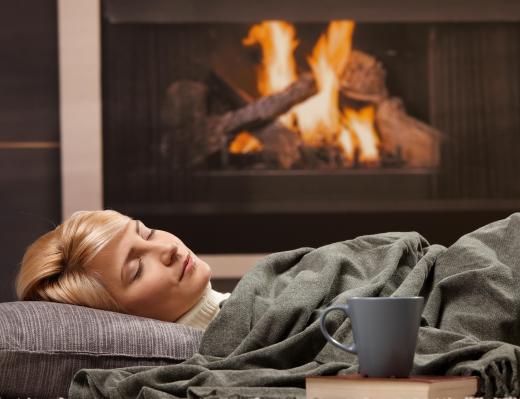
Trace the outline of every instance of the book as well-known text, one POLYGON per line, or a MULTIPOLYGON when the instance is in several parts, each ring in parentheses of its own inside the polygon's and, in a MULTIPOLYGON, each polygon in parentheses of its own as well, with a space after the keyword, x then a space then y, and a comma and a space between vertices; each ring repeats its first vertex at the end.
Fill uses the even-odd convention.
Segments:
POLYGON ((365 377, 358 374, 351 375, 319 376, 310 376, 306 378, 306 399, 313 399, 462 399, 469 398, 475 395, 478 389, 478 379, 474 376, 412 376, 405 378, 377 378, 365 377))

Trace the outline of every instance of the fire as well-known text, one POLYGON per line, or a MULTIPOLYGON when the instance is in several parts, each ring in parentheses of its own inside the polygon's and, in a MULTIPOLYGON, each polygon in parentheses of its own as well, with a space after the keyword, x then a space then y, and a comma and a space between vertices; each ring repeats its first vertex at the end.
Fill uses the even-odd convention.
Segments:
POLYGON ((263 147, 260 141, 256 138, 249 132, 243 131, 236 135, 236 136, 229 146, 229 152, 234 154, 243 153, 247 153, 261 151, 263 147))
POLYGON ((373 106, 368 106, 357 111, 353 109, 345 108, 344 111, 344 119, 349 129, 355 137, 359 151, 359 161, 363 163, 376 163, 379 159, 379 147, 380 141, 375 129, 375 110, 373 106))
POLYGON ((321 36, 308 60, 318 87, 318 93, 292 109, 296 115, 297 124, 304 142, 309 145, 316 146, 326 144, 332 144, 336 141, 341 129, 340 124, 339 97, 339 77, 346 65, 350 54, 352 36, 354 25, 353 21, 332 21, 329 26, 327 32, 321 36))
MULTIPOLYGON (((324 146, 336 146, 340 149, 347 165, 353 161, 356 153, 360 156, 356 161, 370 163, 379 160, 379 140, 374 127, 374 107, 365 107, 358 112, 348 108, 341 110, 339 102, 340 96, 340 79, 348 63, 352 47, 352 38, 355 25, 353 21, 331 21, 326 32, 322 34, 307 60, 317 85, 317 93, 293 108, 279 118, 281 122, 298 134, 306 145, 315 147, 324 146)), ((298 44, 294 27, 289 23, 281 21, 264 21, 251 28, 247 37, 242 42, 247 46, 258 44, 262 47, 263 59, 258 71, 258 89, 261 95, 269 95, 283 90, 297 79, 296 66, 294 52, 298 44)))
POLYGON ((354 161, 355 155, 355 150, 357 143, 356 137, 351 130, 342 124, 340 133, 338 139, 339 146, 346 164, 349 165, 354 161))
MULTIPOLYGON (((251 46, 256 44, 260 44, 263 56, 261 65, 258 71, 258 90, 261 95, 269 95, 281 91, 296 80, 297 76, 294 55, 298 42, 295 38, 295 30, 293 25, 283 21, 263 21, 262 23, 254 25, 249 31, 248 36, 241 42, 246 46, 251 46)), ((294 118, 291 111, 279 117, 280 122, 290 128, 294 124, 294 118)))
POLYGON ((282 90, 295 81, 297 77, 296 70, 296 65, 293 54, 298 43, 295 37, 295 28, 290 24, 283 21, 263 21, 262 23, 254 25, 249 31, 248 36, 241 42, 246 46, 251 46, 257 44, 261 45, 263 57, 261 66, 258 71, 258 90, 261 95, 269 95, 282 90))

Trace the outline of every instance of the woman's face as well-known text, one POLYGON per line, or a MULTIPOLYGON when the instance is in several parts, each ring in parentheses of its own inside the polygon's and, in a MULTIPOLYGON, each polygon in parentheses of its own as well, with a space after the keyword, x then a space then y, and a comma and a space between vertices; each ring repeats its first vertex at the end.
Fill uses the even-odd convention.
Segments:
POLYGON ((211 271, 209 265, 200 259, 177 237, 165 231, 152 230, 139 221, 131 220, 123 231, 111 240, 94 258, 86 267, 89 271, 97 273, 108 290, 126 313, 167 321, 175 321, 199 301, 210 279, 211 271))

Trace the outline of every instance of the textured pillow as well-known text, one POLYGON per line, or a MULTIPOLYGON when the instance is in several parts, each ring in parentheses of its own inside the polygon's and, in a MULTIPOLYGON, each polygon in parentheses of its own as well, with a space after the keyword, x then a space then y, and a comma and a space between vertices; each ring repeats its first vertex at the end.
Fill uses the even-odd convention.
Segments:
POLYGON ((140 365, 160 365, 177 363, 192 356, 198 349, 203 331, 182 325, 118 313, 93 309, 86 307, 40 301, 20 301, 16 302, 0 303, 0 397, 31 397, 46 398, 67 397, 68 388, 75 372, 83 368, 113 368, 140 365))

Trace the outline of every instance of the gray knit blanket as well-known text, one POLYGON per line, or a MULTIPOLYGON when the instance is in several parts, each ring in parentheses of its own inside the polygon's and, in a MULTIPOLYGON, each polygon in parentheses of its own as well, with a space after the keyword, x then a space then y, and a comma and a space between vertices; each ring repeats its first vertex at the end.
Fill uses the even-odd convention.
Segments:
MULTIPOLYGON (((323 338, 319 328, 320 310, 334 303, 344 303, 352 296, 425 296, 425 302, 412 374, 429 375, 474 375, 479 377, 479 390, 476 395, 487 397, 520 396, 518 372, 520 353, 520 283, 520 213, 515 213, 506 219, 495 222, 464 236, 449 248, 430 244, 417 232, 374 234, 315 248, 301 248, 269 255, 254 266, 243 278, 203 336, 199 353, 181 364, 164 366, 141 366, 108 370, 84 369, 76 373, 68 394, 74 398, 305 398, 305 377, 311 375, 349 374, 357 372, 357 357, 334 347, 323 338)), ((339 312, 332 312, 329 328, 339 340, 352 342, 352 331, 349 319, 339 312)))

